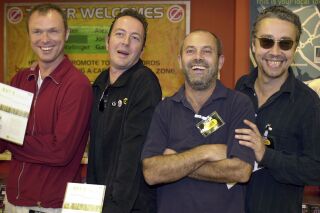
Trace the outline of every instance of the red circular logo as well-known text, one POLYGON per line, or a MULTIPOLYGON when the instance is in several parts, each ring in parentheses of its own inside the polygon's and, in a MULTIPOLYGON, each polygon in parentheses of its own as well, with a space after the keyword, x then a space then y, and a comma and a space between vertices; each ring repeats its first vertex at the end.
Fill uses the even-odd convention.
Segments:
POLYGON ((168 19, 172 22, 180 22, 184 17, 184 10, 181 6, 177 5, 174 5, 172 6, 168 9, 167 14, 168 19))
POLYGON ((17 7, 13 7, 9 9, 7 13, 7 18, 9 22, 13 24, 17 24, 20 23, 23 18, 23 13, 21 9, 17 7))

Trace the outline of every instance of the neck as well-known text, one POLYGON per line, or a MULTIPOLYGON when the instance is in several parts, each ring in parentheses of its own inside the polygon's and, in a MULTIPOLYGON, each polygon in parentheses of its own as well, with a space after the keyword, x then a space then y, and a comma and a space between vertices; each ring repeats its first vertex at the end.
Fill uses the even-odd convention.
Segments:
POLYGON ((112 62, 112 60, 109 68, 109 76, 110 84, 112 84, 125 72, 130 69, 134 66, 139 62, 139 58, 132 66, 123 68, 119 66, 115 66, 112 62))
POLYGON ((109 76, 110 84, 112 84, 126 71, 122 70, 121 70, 110 67, 109 72, 109 76))
POLYGON ((191 105, 195 113, 198 113, 202 107, 212 94, 216 86, 216 82, 214 82, 214 84, 207 89, 203 90, 195 90, 190 87, 186 81, 185 86, 185 95, 187 100, 191 105))
POLYGON ((62 61, 64 58, 63 54, 62 57, 57 58, 54 62, 50 63, 46 63, 41 61, 39 61, 39 66, 41 78, 43 79, 51 74, 58 66, 62 61))
POLYGON ((43 79, 48 76, 53 72, 56 67, 44 66, 40 64, 39 63, 40 75, 42 79, 43 79))
POLYGON ((275 78, 271 78, 264 75, 259 71, 258 76, 255 82, 254 87, 258 100, 258 105, 259 107, 265 103, 272 95, 279 91, 281 87, 286 80, 288 76, 288 72, 285 74, 279 77, 275 78))

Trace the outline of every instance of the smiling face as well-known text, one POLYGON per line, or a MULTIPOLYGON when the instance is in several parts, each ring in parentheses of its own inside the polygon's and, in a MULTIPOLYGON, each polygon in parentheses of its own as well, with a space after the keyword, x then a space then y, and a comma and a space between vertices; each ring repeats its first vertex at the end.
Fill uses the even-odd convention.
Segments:
POLYGON ((112 31, 109 38, 107 38, 107 42, 106 46, 110 56, 110 69, 112 70, 125 71, 129 69, 137 63, 142 53, 143 47, 144 33, 144 29, 142 23, 138 20, 130 16, 123 16, 118 19, 114 24, 112 31))
POLYGON ((223 55, 218 56, 218 52, 216 38, 211 34, 207 32, 203 31, 196 31, 188 35, 185 39, 182 47, 180 61, 179 59, 180 65, 184 73, 186 79, 186 83, 194 90, 205 90, 215 85, 215 81, 217 77, 219 70, 223 67, 224 59, 223 55))
POLYGON ((285 80, 288 75, 288 69, 290 65, 293 61, 295 52, 297 45, 296 38, 297 34, 296 27, 291 23, 287 21, 276 18, 264 18, 257 26, 256 37, 259 37, 254 39, 252 45, 259 72, 259 74, 265 78, 272 79, 280 79, 285 80), (279 43, 277 41, 270 49, 266 49, 261 46, 258 38, 262 38, 271 38, 278 41, 284 39, 288 39, 294 41, 292 48, 288 50, 283 50, 279 47, 279 43))
POLYGON ((29 19, 28 27, 29 35, 31 46, 38 58, 39 64, 47 67, 50 66, 56 67, 63 60, 64 56, 64 46, 67 39, 69 33, 65 28, 62 16, 55 10, 50 10, 46 13, 40 13, 37 11, 32 14, 29 19))

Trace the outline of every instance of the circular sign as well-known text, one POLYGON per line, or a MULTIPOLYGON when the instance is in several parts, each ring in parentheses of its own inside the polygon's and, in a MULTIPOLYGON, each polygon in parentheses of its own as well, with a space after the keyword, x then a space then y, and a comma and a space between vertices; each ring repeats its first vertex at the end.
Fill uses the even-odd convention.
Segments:
POLYGON ((7 18, 9 22, 13 24, 17 24, 21 22, 23 18, 23 13, 21 9, 17 7, 13 7, 9 9, 7 13, 7 18))
POLYGON ((184 17, 184 10, 181 6, 177 5, 174 5, 172 6, 168 9, 167 14, 168 19, 172 22, 180 22, 184 17))

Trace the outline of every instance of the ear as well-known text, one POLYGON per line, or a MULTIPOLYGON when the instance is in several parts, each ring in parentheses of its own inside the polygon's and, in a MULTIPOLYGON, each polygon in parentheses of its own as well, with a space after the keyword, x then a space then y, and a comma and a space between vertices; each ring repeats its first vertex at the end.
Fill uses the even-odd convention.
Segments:
POLYGON ((183 69, 182 64, 182 57, 179 53, 178 58, 179 68, 182 69, 183 69))
POLYGON ((144 48, 143 48, 140 54, 140 58, 141 58, 144 52, 144 48))
POLYGON ((105 38, 105 47, 107 52, 109 52, 108 48, 109 44, 108 46, 109 42, 109 38, 110 39, 108 35, 106 35, 105 38))
POLYGON ((294 44, 294 50, 296 51, 298 46, 299 46, 300 41, 296 42, 294 44))
POLYGON ((251 44, 253 54, 254 52, 255 54, 255 46, 254 39, 251 44))
POLYGON ((220 71, 222 68, 224 64, 225 59, 224 55, 220 55, 218 59, 218 70, 220 71))
POLYGON ((66 31, 65 37, 65 41, 67 41, 70 33, 70 29, 68 28, 66 31))

